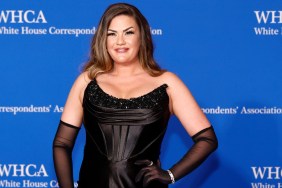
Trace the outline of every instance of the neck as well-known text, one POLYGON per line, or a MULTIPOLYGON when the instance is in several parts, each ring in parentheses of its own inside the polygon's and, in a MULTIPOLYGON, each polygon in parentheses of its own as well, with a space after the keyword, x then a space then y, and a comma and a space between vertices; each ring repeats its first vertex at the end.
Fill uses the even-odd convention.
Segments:
POLYGON ((111 74, 115 76, 122 77, 128 77, 136 75, 144 72, 144 71, 139 62, 135 62, 137 63, 126 64, 118 63, 114 63, 114 68, 111 74))

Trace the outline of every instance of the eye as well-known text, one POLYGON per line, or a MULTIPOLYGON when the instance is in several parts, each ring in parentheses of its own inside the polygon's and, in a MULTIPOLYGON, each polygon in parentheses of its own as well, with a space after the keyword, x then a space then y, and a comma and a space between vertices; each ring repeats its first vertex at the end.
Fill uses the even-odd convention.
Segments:
POLYGON ((127 35, 131 35, 135 33, 132 31, 126 31, 125 35, 126 34, 127 35))
POLYGON ((112 32, 108 33, 107 32, 107 36, 115 36, 116 34, 112 32))

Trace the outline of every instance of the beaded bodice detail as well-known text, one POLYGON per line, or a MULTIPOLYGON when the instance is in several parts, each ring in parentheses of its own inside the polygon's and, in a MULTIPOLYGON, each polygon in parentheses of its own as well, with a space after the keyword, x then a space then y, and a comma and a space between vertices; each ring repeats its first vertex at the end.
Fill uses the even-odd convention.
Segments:
POLYGON ((168 99, 167 91, 166 93, 167 84, 163 84, 150 92, 141 96, 133 98, 127 99, 118 98, 110 95, 103 91, 97 83, 97 82, 94 78, 89 84, 86 90, 88 99, 92 104, 109 108, 122 109, 149 109, 154 107, 164 100, 168 99))

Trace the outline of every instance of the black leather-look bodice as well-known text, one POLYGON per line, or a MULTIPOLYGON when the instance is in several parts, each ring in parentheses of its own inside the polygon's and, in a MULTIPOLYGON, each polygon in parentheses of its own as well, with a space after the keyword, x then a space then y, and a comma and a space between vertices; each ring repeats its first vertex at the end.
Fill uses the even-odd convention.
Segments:
MULTIPOLYGON (((134 162, 137 160, 148 159, 156 163, 159 159, 161 145, 170 115, 169 110, 169 99, 166 91, 167 85, 164 84, 146 94, 136 98, 126 99, 122 99, 111 96, 104 92, 99 86, 95 79, 88 84, 85 91, 83 103, 84 111, 84 124, 86 131, 86 143, 84 152, 84 156, 80 172, 79 183, 79 187, 108 188, 142 188, 142 182, 136 184, 135 178, 141 167, 135 165, 134 162)), ((168 186, 157 182, 152 182, 149 187, 154 188, 164 188, 168 186)))

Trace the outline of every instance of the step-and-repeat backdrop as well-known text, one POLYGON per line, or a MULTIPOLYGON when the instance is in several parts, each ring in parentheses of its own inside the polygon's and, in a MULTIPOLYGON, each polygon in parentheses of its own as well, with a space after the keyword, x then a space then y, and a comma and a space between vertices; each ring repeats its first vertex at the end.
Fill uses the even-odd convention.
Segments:
MULTIPOLYGON (((175 73, 187 84, 204 112, 214 126, 219 142, 219 149, 196 170, 170 187, 178 188, 282 188, 282 89, 281 85, 282 77, 282 2, 278 0, 246 1, 242 0, 230 1, 209 0, 189 1, 185 0, 163 1, 159 0, 153 1, 145 0, 143 1, 124 1, 137 6, 147 18, 150 24, 155 46, 155 57, 162 67, 175 73)), ((95 32, 100 17, 107 6, 118 1, 78 0, 43 1, 35 0, 1 0, 0 5, 0 187, 58 187, 52 160, 52 143, 66 98, 73 82, 80 72, 82 64, 87 61, 90 47, 90 41, 95 32)), ((176 118, 172 116, 162 148, 163 167, 168 168, 182 157, 193 143, 176 118)), ((83 152, 85 132, 83 128, 80 133, 73 152, 74 172, 74 179, 77 180, 83 152)))

